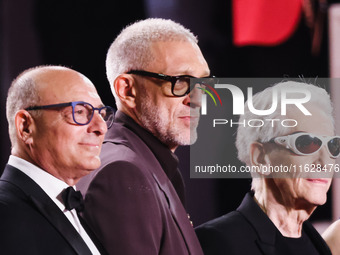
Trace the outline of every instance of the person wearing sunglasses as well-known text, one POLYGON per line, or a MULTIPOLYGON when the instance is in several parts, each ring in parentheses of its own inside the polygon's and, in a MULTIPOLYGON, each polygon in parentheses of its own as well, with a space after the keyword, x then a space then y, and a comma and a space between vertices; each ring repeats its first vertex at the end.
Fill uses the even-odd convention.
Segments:
POLYGON ((85 206, 93 209, 85 212, 84 216, 88 223, 96 232, 110 254, 134 255, 139 254, 194 254, 201 255, 202 251, 184 206, 184 182, 178 167, 178 160, 174 152, 178 146, 191 144, 197 139, 196 129, 198 124, 202 90, 203 79, 199 79, 190 86, 190 79, 197 78, 210 78, 210 70, 198 46, 196 37, 187 29, 171 20, 157 19, 147 19, 135 23, 125 28, 117 37, 109 48, 106 61, 107 75, 118 109, 113 126, 106 136, 101 154, 102 166, 96 171, 80 181, 78 186, 85 194, 85 206))
MULTIPOLYGON (((331 254, 327 245, 316 230, 308 220, 315 209, 326 202, 326 195, 331 183, 335 162, 340 152, 340 137, 335 135, 332 105, 328 93, 322 88, 313 85, 300 82, 287 81, 279 83, 258 93, 253 96, 253 104, 255 109, 263 110, 272 107, 272 93, 276 88, 279 99, 282 91, 302 90, 309 91, 311 96, 310 100, 302 105, 312 114, 307 116, 294 104, 287 104, 287 115, 281 115, 281 99, 278 103, 279 107, 270 115, 260 116, 253 114, 245 103, 245 114, 241 116, 239 122, 249 119, 268 119, 290 119, 296 121, 296 125, 278 125, 266 124, 260 127, 239 126, 237 132, 236 145, 238 152, 238 158, 248 166, 258 170, 251 172, 252 178, 251 192, 247 193, 241 204, 236 210, 221 217, 203 224, 195 229, 205 254, 252 255, 309 254, 331 254), (268 171, 268 169, 289 169, 278 171, 268 171)), ((301 94, 291 92, 289 98, 301 98, 301 94)))
POLYGON ((0 245, 2 254, 33 254, 40 255, 53 254, 57 255, 64 254, 107 254, 91 230, 83 222, 79 214, 83 209, 81 192, 73 190, 79 179, 100 166, 101 162, 99 156, 104 136, 113 123, 113 109, 108 106, 104 106, 92 82, 83 75, 69 68, 57 66, 40 66, 23 71, 12 83, 8 92, 6 111, 9 128, 9 134, 12 146, 11 154, 0 180, 0 245))

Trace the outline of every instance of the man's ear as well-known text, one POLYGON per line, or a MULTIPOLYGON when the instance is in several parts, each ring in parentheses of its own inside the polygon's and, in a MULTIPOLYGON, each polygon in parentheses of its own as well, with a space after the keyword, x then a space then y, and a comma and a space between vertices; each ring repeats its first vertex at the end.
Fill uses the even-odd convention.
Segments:
MULTIPOLYGON (((261 170, 263 164, 264 165, 270 165, 270 161, 266 153, 265 147, 264 144, 257 142, 255 142, 250 145, 250 160, 252 165, 255 166, 259 167, 259 170, 261 170)), ((269 171, 265 171, 260 171, 262 174, 267 175, 269 174, 269 171)))
POLYGON ((23 110, 20 110, 16 113, 15 118, 15 125, 18 139, 22 141, 26 144, 28 144, 32 142, 32 133, 34 126, 34 121, 31 115, 27 111, 23 110))
POLYGON ((134 79, 131 75, 127 74, 120 74, 115 80, 113 85, 115 90, 116 95, 118 96, 122 104, 132 109, 136 107, 136 104, 135 100, 136 96, 136 90, 135 85, 136 83, 134 79))

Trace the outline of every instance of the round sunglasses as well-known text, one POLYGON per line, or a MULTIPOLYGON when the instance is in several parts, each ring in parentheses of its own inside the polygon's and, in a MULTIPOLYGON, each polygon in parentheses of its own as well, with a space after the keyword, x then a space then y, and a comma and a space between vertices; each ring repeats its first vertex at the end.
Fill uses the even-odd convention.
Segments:
POLYGON ((323 136, 307 133, 302 132, 300 133, 291 134, 289 135, 276 137, 271 139, 270 142, 273 142, 279 145, 285 146, 288 150, 289 149, 298 155, 310 155, 316 153, 321 149, 323 145, 327 145, 327 149, 332 158, 336 158, 339 157, 340 151, 340 136, 323 136))

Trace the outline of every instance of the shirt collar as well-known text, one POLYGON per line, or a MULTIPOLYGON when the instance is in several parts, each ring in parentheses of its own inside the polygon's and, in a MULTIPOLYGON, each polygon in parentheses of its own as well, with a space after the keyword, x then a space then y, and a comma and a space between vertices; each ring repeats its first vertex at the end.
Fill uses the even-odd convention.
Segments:
POLYGON ((8 163, 10 165, 17 168, 28 176, 39 185, 52 200, 57 204, 59 208, 63 211, 65 210, 65 206, 64 206, 60 195, 63 190, 69 186, 63 181, 55 177, 44 170, 33 164, 25 160, 15 156, 10 155, 8 163))

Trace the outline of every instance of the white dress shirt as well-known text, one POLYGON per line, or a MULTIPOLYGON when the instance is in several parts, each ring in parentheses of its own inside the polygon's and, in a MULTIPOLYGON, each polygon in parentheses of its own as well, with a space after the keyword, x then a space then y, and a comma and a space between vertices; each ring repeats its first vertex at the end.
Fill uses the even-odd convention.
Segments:
POLYGON ((63 190, 69 187, 69 185, 40 168, 21 158, 11 155, 9 158, 8 164, 18 169, 24 173, 28 176, 39 185, 52 200, 60 209, 79 233, 91 251, 95 255, 100 255, 100 253, 89 236, 88 235, 83 227, 82 227, 75 209, 67 210, 64 205, 61 196, 63 190))

